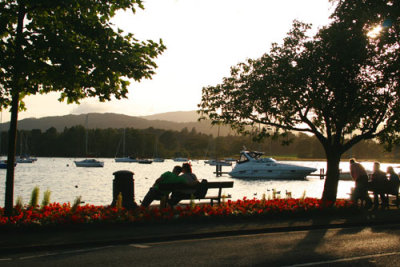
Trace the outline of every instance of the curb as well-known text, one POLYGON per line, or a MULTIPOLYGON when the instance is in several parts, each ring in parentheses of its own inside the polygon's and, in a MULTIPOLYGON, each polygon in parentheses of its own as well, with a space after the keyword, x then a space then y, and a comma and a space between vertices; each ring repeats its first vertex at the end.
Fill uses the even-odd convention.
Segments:
POLYGON ((357 216, 351 216, 339 218, 335 216, 333 217, 316 217, 281 221, 277 220, 273 221, 242 220, 239 222, 216 222, 212 224, 195 223, 191 224, 183 223, 177 224, 155 225, 115 227, 101 227, 97 229, 80 228, 54 231, 23 232, 9 232, 0 245, 0 254, 27 252, 50 250, 108 246, 115 245, 122 245, 136 243, 147 243, 162 242, 193 239, 214 238, 229 236, 234 236, 282 232, 300 231, 374 226, 391 225, 400 224, 400 213, 397 211, 390 211, 382 212, 366 212, 357 216), (20 241, 17 243, 11 244, 7 242, 14 238, 20 241), (47 236, 49 240, 36 240, 43 236, 47 236), (72 233, 83 238, 78 240, 70 234, 72 233))

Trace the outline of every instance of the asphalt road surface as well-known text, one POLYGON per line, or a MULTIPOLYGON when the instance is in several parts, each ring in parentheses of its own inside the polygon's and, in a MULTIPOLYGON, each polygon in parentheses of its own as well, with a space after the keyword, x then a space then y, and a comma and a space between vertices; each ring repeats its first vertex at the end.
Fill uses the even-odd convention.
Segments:
POLYGON ((92 266, 400 266, 400 225, 386 225, 384 226, 343 228, 258 234, 186 240, 152 243, 145 243, 124 245, 32 252, 27 253, 23 252, 0 256, 0 266, 92 266))

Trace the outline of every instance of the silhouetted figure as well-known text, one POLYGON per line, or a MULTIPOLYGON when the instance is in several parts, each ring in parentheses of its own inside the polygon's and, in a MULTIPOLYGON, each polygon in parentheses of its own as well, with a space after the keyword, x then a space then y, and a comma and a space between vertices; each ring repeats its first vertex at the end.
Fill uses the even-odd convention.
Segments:
MULTIPOLYGON (((173 206, 177 204, 183 199, 191 198, 194 193, 195 193, 196 189, 194 187, 193 189, 189 189, 178 191, 176 191, 172 192, 170 201, 169 202, 170 205, 173 206)), ((185 183, 191 185, 195 185, 199 183, 199 182, 196 176, 192 171, 191 165, 188 163, 184 163, 182 166, 182 172, 183 174, 179 176, 185 178, 185 183)))
POLYGON ((169 171, 164 173, 155 181, 154 185, 150 188, 148 192, 145 196, 140 206, 147 207, 150 205, 152 201, 156 199, 160 199, 164 197, 167 197, 170 192, 166 192, 159 190, 158 186, 159 184, 170 183, 185 183, 186 181, 187 180, 183 177, 178 175, 182 172, 182 167, 180 166, 175 166, 172 172, 169 171))
POLYGON ((352 177, 352 178, 355 182, 355 187, 354 191, 352 195, 352 199, 356 204, 358 200, 359 199, 365 202, 365 206, 368 210, 372 205, 372 202, 368 194, 368 175, 363 166, 359 163, 354 160, 356 159, 350 159, 349 164, 350 162, 350 173, 352 177))
POLYGON ((374 195, 374 209, 377 209, 379 206, 379 200, 378 195, 380 195, 382 208, 387 207, 388 205, 388 200, 386 196, 385 192, 388 186, 388 180, 386 176, 386 173, 380 170, 380 163, 378 162, 374 162, 373 168, 373 172, 371 176, 371 188, 373 189, 374 195))

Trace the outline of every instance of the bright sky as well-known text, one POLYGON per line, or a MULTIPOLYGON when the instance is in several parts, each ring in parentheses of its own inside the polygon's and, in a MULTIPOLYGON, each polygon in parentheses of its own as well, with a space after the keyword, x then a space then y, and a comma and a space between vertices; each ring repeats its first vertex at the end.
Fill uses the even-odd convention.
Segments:
MULTIPOLYGON (((104 103, 100 103, 94 98, 82 101, 81 105, 69 105, 57 102, 58 94, 51 94, 39 96, 30 96, 25 99, 27 111, 19 113, 19 118, 51 116, 92 112, 111 112, 137 116, 174 111, 196 110, 201 98, 201 91, 204 86, 215 85, 222 82, 222 78, 229 75, 230 67, 249 58, 257 58, 269 50, 272 42, 280 43, 291 27, 292 21, 296 19, 310 23, 316 28, 328 24, 329 16, 333 11, 332 4, 327 0, 192 0, 148 0, 144 2, 145 10, 138 10, 135 15, 127 12, 118 14, 113 21, 117 26, 125 31, 134 33, 136 38, 140 40, 152 39, 156 41, 162 38, 167 49, 156 61, 159 66, 152 80, 144 80, 139 83, 132 83, 129 90, 128 99, 104 103)), ((3 122, 9 120, 9 114, 3 114, 3 122)))

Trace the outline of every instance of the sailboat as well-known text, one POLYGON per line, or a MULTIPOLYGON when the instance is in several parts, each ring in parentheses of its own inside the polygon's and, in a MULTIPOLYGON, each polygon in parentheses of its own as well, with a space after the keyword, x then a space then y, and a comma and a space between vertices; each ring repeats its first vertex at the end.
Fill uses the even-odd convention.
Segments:
POLYGON ((155 151, 154 156, 152 161, 155 162, 163 162, 165 161, 164 158, 159 157, 158 154, 158 137, 156 137, 155 144, 155 151))
POLYGON ((204 162, 205 164, 209 164, 211 166, 218 166, 216 165, 223 166, 232 166, 232 162, 218 159, 218 155, 217 151, 218 148, 217 143, 218 145, 218 140, 220 132, 220 125, 218 125, 218 133, 217 138, 215 144, 215 159, 205 160, 204 162))
MULTIPOLYGON (((104 162, 96 160, 97 159, 87 159, 79 161, 74 161, 76 167, 104 167, 104 162)), ((85 150, 86 156, 88 153, 88 115, 86 116, 85 129, 85 150)))
MULTIPOLYGON (((5 159, 0 159, 0 169, 7 169, 7 160, 5 159)), ((1 144, 1 131, 0 133, 0 146, 1 144)), ((15 165, 17 164, 16 162, 15 165)))
POLYGON ((116 157, 118 153, 119 148, 119 144, 115 157, 115 162, 129 162, 127 163, 133 162, 137 162, 137 159, 130 157, 126 157, 125 155, 125 151, 126 129, 124 129, 123 134, 122 140, 123 156, 118 158, 116 157))
POLYGON ((17 159, 16 157, 16 163, 32 163, 38 160, 35 158, 30 157, 30 155, 26 153, 25 153, 23 153, 24 149, 23 151, 24 145, 23 145, 25 142, 25 150, 26 152, 28 151, 27 138, 24 138, 24 137, 21 131, 20 134, 20 155, 17 159))
MULTIPOLYGON (((0 159, 0 169, 7 169, 7 160, 0 159)), ((2 123, 2 113, 1 111, 0 123, 2 123)), ((1 130, 0 132, 0 149, 1 147, 1 130)), ((1 148, 0 151, 1 153, 1 148)))

